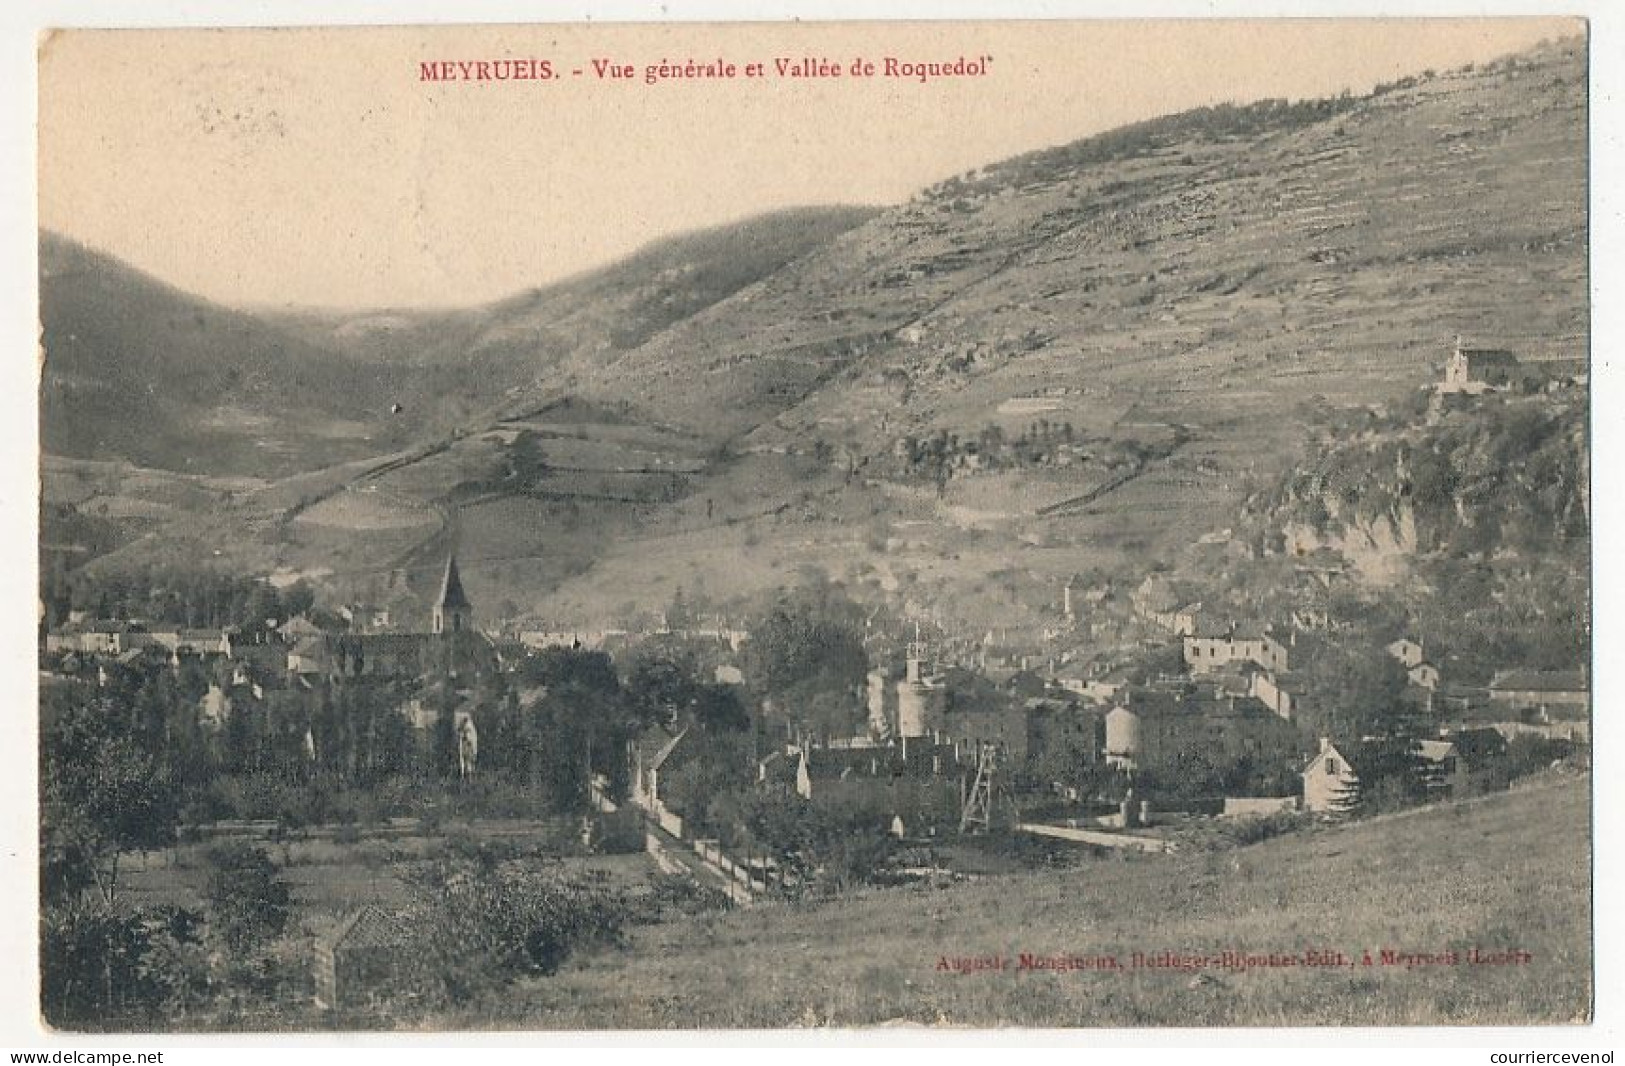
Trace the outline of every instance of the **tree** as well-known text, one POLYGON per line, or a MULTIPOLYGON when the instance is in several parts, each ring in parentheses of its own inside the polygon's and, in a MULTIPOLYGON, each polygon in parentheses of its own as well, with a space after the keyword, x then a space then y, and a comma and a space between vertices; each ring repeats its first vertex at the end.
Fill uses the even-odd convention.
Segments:
POLYGON ((864 709, 862 694, 869 662, 863 643, 863 612, 839 587, 824 581, 816 581, 781 595, 760 611, 750 625, 751 638, 743 650, 747 676, 759 695, 770 701, 786 718, 811 731, 829 735, 853 735, 863 727, 864 709))
POLYGON ((1307 694, 1303 722, 1312 732, 1357 740, 1368 737, 1414 738, 1419 725, 1404 699, 1408 678, 1403 667, 1381 649, 1327 644, 1305 667, 1307 694))
POLYGON ((264 849, 242 840, 213 846, 207 854, 211 869, 205 890, 209 922, 226 946, 236 952, 250 951, 279 936, 286 928, 292 911, 290 887, 278 875, 276 867, 264 849))
POLYGON ((1411 806, 1424 800, 1427 794, 1427 771, 1414 739, 1398 736, 1393 736, 1365 742, 1362 747, 1359 768, 1359 785, 1354 805, 1362 813, 1379 813, 1411 806))
POLYGON ((121 852, 161 848, 173 842, 178 818, 177 797, 158 761, 144 751, 128 732, 119 708, 106 699, 82 704, 70 697, 42 706, 43 729, 41 739, 42 886, 46 894, 69 899, 93 887, 109 908, 116 901, 121 852))
POLYGON ((737 687, 728 684, 712 683, 696 685, 690 704, 694 719, 709 733, 741 732, 749 730, 751 723, 750 716, 741 699, 737 687))
POLYGON ((675 749, 674 759, 661 769, 662 794, 670 806, 695 824, 720 834, 733 827, 719 824, 714 820, 712 802, 715 797, 751 787, 755 778, 755 751, 749 735, 741 732, 712 733, 701 728, 675 749))
POLYGON ((146 1028, 170 1023, 207 992, 207 969, 200 938, 201 918, 197 912, 172 906, 143 908, 124 915, 102 905, 47 905, 42 921, 40 971, 42 1012, 51 1025, 66 1029, 146 1028))
POLYGON ((626 690, 634 711, 644 722, 675 722, 694 702, 699 686, 699 666, 696 657, 689 648, 669 643, 657 643, 650 641, 640 646, 633 655, 627 675, 626 690))

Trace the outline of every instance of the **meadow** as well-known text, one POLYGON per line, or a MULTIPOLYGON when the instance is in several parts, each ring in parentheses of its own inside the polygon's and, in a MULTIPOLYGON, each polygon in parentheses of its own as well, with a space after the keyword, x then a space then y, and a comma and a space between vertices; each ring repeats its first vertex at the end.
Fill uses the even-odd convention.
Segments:
POLYGON ((522 1029, 922 1025, 953 1026, 1489 1025, 1583 1023, 1590 1016, 1592 980, 1588 777, 1541 779, 1510 793, 1291 835, 1233 850, 1095 862, 1064 870, 1003 876, 945 888, 872 890, 814 905, 769 905, 638 928, 625 948, 580 956, 553 978, 530 980, 472 1008, 425 1021, 430 1027, 522 1029), (1135 952, 1151 960, 1220 954, 1293 956, 1299 965, 1250 967, 1132 966, 1135 952), (1118 960, 1121 969, 1021 969, 1020 955, 1118 960), (953 970, 963 959, 1004 960, 1002 969, 953 970))
MULTIPOLYGON (((556 861, 571 873, 603 878, 618 887, 634 891, 645 887, 659 870, 645 853, 592 855, 580 849, 569 819, 479 819, 451 822, 428 833, 413 819, 402 818, 364 829, 328 826, 309 830, 295 838, 275 837, 264 827, 247 826, 230 836, 248 837, 264 848, 278 867, 278 876, 288 884, 295 909, 294 938, 319 934, 359 905, 374 905, 389 909, 406 907, 413 899, 406 876, 415 866, 460 849, 482 848, 539 862, 556 861)), ((162 852, 126 856, 120 895, 134 906, 171 905, 194 907, 201 905, 211 866, 206 855, 213 841, 179 844, 162 852)))

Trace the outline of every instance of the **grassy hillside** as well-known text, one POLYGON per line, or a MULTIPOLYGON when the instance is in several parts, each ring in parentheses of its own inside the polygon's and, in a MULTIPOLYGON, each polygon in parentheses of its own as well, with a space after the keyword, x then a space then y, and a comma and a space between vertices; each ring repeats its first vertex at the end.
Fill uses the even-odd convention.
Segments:
POLYGON ((1576 1023, 1590 1015, 1591 969, 1588 778, 1552 779, 1509 794, 1292 836, 1237 850, 1132 861, 1099 861, 1059 872, 1010 876, 947 889, 885 890, 802 910, 773 906, 640 930, 628 950, 572 961, 557 977, 532 981, 465 1015, 438 1020, 451 1025, 537 1028, 859 1026, 889 1023, 983 1026, 1431 1025, 1576 1023), (952 973, 938 968, 940 959, 1003 956, 1014 969, 1020 954, 1114 956, 1127 968, 1134 952, 1191 955, 1224 952, 1344 955, 1350 965, 1205 971, 1156 969, 952 973), (1413 954, 1457 952, 1458 964, 1382 965, 1381 949, 1413 954), (1466 956, 1475 947, 1485 956, 1522 950, 1530 957, 1522 963, 1472 964, 1466 956))
MULTIPOLYGON (((772 516, 719 525, 708 545, 733 564, 721 568, 684 550, 690 528, 611 552, 589 577, 560 590, 560 609, 575 610, 649 586, 651 557, 695 580, 728 587, 737 576, 818 564, 855 583, 898 584, 916 602, 968 608, 972 625, 1033 624, 1030 606, 965 590, 1011 569, 1018 580, 1055 589, 1078 567, 1140 571, 1200 533, 1233 525, 1245 496, 1292 466, 1346 407, 1397 407, 1440 374, 1454 336, 1535 359, 1586 353, 1585 52, 1569 41, 1473 69, 1407 80, 1360 99, 1197 111, 988 168, 936 188, 850 231, 771 277, 671 328, 590 379, 585 390, 702 434, 735 436, 741 451, 782 459, 756 498, 772 516), (1182 445, 1124 479, 1101 462, 951 479, 939 494, 930 481, 902 476, 888 460, 899 439, 948 432, 970 440, 993 424, 1011 438, 1039 419, 1073 426, 1093 454, 1152 443, 1180 426, 1182 445), (803 465, 820 442, 835 458, 810 477, 803 465)), ((722 499, 757 487, 762 464, 720 469, 703 491, 722 499)))
POLYGON ((389 400, 380 401, 378 375, 243 312, 225 308, 176 290, 120 261, 47 232, 40 239, 42 343, 46 354, 41 386, 42 445, 48 454, 82 459, 121 460, 166 470, 212 474, 279 474, 381 451, 389 400))
POLYGON ((875 214, 874 208, 821 207, 786 210, 661 240, 616 263, 482 307, 444 311, 314 312, 265 312, 269 317, 316 343, 404 376, 401 401, 415 410, 411 421, 441 429, 483 418, 493 407, 512 412, 567 392, 577 375, 609 364, 667 328, 779 270, 875 214))

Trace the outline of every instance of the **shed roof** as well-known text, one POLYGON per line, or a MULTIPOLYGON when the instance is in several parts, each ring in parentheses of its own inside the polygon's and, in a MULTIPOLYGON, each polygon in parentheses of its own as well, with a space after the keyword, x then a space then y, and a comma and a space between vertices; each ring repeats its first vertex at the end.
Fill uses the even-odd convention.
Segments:
POLYGON ((1561 692, 1588 692, 1589 688, 1585 671, 1555 671, 1511 670, 1497 674, 1490 684, 1491 692, 1522 691, 1561 692))
POLYGON ((645 769, 658 769, 666 762, 688 731, 686 728, 673 736, 660 726, 652 726, 636 740, 637 751, 645 769))
POLYGON ((334 950, 402 946, 410 937, 408 926, 401 917, 371 905, 363 905, 344 920, 327 938, 328 943, 334 950))

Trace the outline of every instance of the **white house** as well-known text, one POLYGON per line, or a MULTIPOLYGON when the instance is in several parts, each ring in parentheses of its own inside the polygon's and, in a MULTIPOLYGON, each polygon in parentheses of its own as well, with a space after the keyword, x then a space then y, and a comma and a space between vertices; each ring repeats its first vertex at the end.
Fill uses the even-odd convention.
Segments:
POLYGON ((1396 659, 1408 670, 1417 666, 1426 660, 1422 643, 1405 638, 1400 638, 1386 645, 1386 650, 1390 656, 1396 659))
POLYGON ((1441 679, 1441 673, 1435 665, 1424 660, 1411 665, 1407 671, 1407 675, 1410 683, 1431 692, 1437 689, 1441 679))
POLYGON ((1233 623, 1225 625, 1199 625, 1194 633, 1184 636, 1182 650, 1185 664, 1191 672, 1203 673, 1224 668, 1242 662, 1251 662, 1271 672, 1283 672, 1289 668, 1288 649, 1266 632, 1238 628, 1233 623))
POLYGON ((1345 810, 1359 788, 1359 775, 1350 760, 1327 738, 1320 738, 1319 751, 1302 772, 1304 792, 1303 807, 1305 811, 1320 813, 1335 813, 1345 810))

